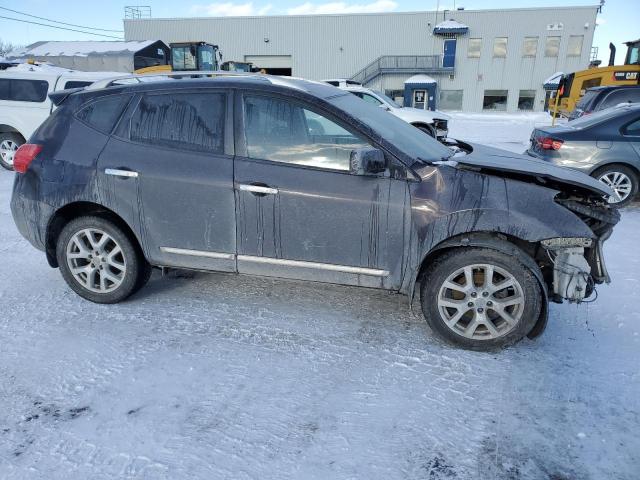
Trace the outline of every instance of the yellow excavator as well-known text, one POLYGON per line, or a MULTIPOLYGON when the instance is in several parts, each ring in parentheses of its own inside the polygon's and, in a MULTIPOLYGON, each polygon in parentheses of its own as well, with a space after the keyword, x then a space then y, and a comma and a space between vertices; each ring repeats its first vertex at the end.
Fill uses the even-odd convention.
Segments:
POLYGON ((574 110, 577 103, 584 94, 586 89, 599 86, 622 85, 640 85, 640 39, 624 43, 628 46, 624 65, 615 65, 615 56, 616 50, 614 45, 610 43, 610 53, 608 65, 604 67, 599 67, 599 61, 593 62, 588 69, 563 75, 559 83, 555 98, 554 114, 567 116, 574 110))
POLYGON ((206 42, 199 41, 195 42, 182 42, 170 44, 170 55, 169 64, 159 65, 138 69, 133 73, 140 74, 147 74, 162 73, 174 71, 178 72, 193 71, 217 71, 219 68, 219 62, 222 56, 218 46, 206 42))

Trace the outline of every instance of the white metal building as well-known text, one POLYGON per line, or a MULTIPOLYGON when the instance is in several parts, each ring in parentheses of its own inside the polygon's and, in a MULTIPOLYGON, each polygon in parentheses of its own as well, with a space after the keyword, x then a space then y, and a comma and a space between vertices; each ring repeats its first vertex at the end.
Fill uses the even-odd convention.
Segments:
POLYGON ((271 73, 286 74, 317 80, 327 78, 353 78, 395 97, 426 108, 473 111, 490 110, 543 110, 545 102, 544 81, 555 72, 585 69, 589 63, 598 7, 594 6, 572 7, 365 14, 204 18, 168 18, 124 19, 125 40, 159 39, 166 43, 182 41, 200 40, 218 44, 226 60, 249 61, 271 73), (436 80, 436 84, 405 83, 410 77, 423 73, 436 80))

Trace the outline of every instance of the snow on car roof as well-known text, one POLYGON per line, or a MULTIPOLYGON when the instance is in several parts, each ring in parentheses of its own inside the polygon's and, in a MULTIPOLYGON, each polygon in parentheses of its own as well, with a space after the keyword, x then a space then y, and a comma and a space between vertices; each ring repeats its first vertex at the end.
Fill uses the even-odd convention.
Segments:
POLYGON ((7 58, 15 58, 29 56, 88 56, 94 54, 101 54, 131 52, 136 52, 156 42, 156 40, 146 40, 142 41, 55 41, 37 42, 26 47, 14 50, 8 53, 7 58))

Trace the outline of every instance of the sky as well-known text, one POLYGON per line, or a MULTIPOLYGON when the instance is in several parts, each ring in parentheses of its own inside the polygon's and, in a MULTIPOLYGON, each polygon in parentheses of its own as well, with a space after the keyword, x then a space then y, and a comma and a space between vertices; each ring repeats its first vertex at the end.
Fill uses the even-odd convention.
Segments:
MULTIPOLYGON (((103 37, 47 27, 0 18, 0 39, 15 44, 24 45, 43 40, 109 40, 122 35, 122 21, 125 5, 139 3, 150 4, 153 18, 243 15, 273 15, 408 11, 455 9, 459 7, 474 9, 526 7, 544 7, 598 4, 600 0, 527 0, 518 2, 513 0, 287 0, 276 3, 269 0, 225 0, 210 2, 206 0, 183 0, 179 2, 172 0, 118 1, 40 0, 0 1, 0 17, 18 18, 34 22, 47 23, 40 19, 23 16, 8 9, 71 24, 116 31, 101 31, 103 37)), ((617 47, 617 63, 622 63, 626 47, 622 42, 640 38, 640 11, 637 0, 607 0, 599 17, 593 45, 599 47, 599 56, 605 63, 608 58, 608 45, 611 40, 617 47)), ((79 29, 69 25, 58 25, 70 29, 79 29)))

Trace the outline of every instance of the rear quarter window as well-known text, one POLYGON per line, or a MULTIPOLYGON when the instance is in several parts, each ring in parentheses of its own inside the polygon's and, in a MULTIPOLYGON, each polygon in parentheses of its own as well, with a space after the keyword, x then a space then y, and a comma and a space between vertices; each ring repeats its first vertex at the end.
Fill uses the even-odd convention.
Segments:
POLYGON ((49 83, 45 80, 13 79, 0 79, 0 100, 17 101, 40 103, 46 100, 49 87, 49 83))
POLYGON ((88 81, 70 80, 72 81, 67 81, 64 86, 64 89, 68 89, 84 87, 91 85, 94 82, 88 81))
POLYGON ((130 95, 113 95, 106 97, 101 97, 82 107, 76 114, 76 118, 103 133, 107 134, 111 132, 117 121, 122 113, 124 108, 131 97, 130 95))

